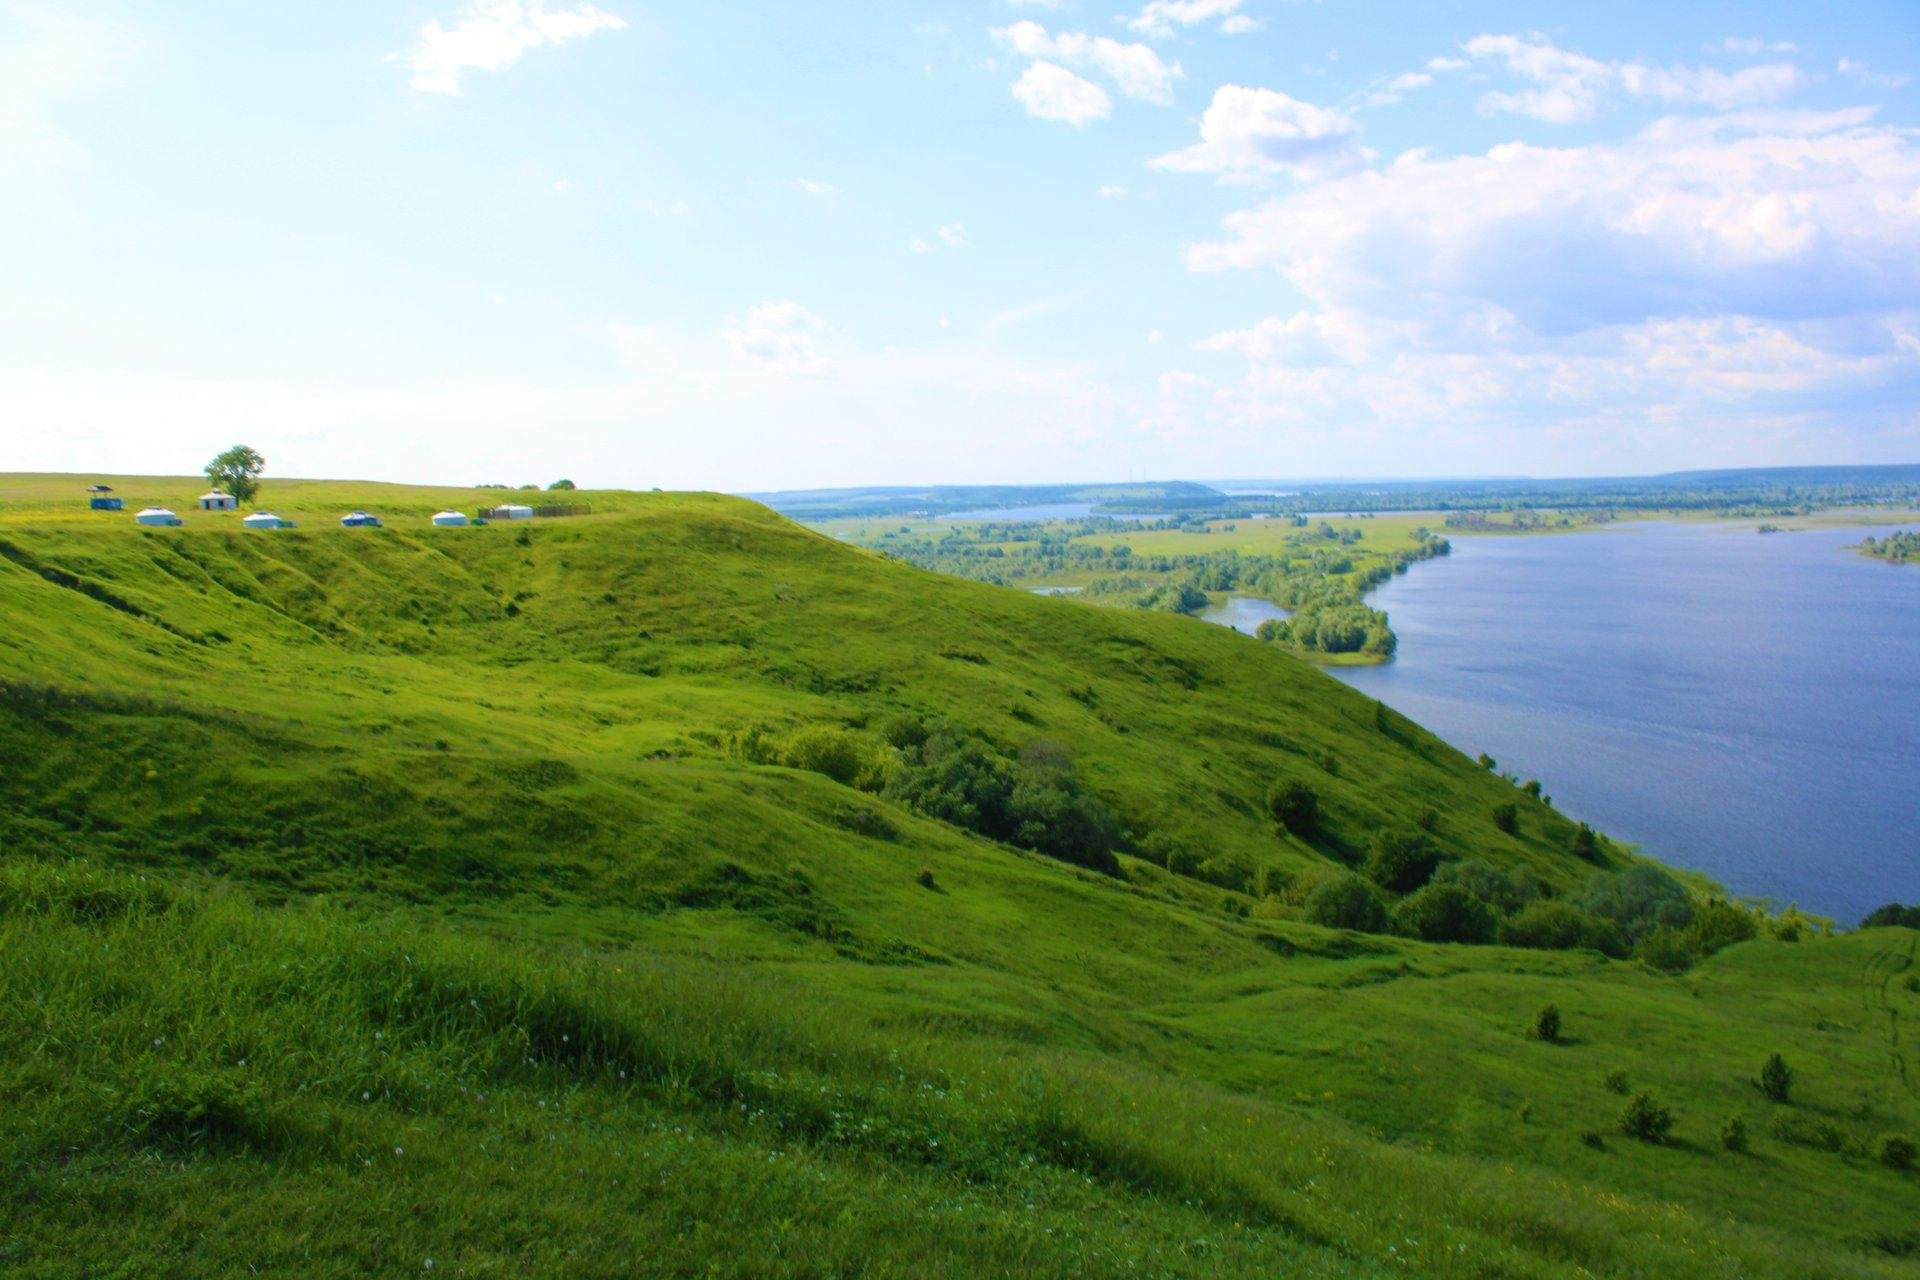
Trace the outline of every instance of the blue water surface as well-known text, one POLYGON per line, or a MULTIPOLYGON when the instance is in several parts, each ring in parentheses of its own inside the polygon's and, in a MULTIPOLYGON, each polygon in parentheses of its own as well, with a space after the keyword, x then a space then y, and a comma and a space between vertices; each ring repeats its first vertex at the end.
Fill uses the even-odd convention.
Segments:
POLYGON ((1849 924, 1886 900, 1920 902, 1920 566, 1892 566, 1848 551, 1869 529, 1820 530, 1760 535, 1749 525, 1644 522, 1562 536, 1456 537, 1452 556, 1416 566, 1368 598, 1388 613, 1400 639, 1399 658, 1380 668, 1334 668, 1332 674, 1430 728, 1470 755, 1484 751, 1521 778, 1540 778, 1559 808, 1674 865, 1701 870, 1736 893, 1789 901, 1849 924))

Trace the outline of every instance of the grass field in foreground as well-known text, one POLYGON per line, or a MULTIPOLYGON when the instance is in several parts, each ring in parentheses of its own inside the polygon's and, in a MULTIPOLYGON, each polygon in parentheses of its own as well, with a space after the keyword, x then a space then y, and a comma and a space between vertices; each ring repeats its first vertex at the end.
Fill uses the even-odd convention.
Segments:
MULTIPOLYGON (((815 772, 748 763, 728 748, 737 732, 827 726, 862 735, 901 712, 953 719, 1006 748, 1052 738, 1130 827, 1304 877, 1429 812, 1445 854, 1523 868, 1570 892, 1592 868, 1566 852, 1570 820, 1287 654, 1188 618, 1094 609, 923 573, 838 544, 732 498, 628 494, 589 519, 471 529, 156 530, 40 518, 0 500, 0 980, 0 1270, 31 1276, 333 1274, 659 1276, 1912 1276, 1916 1178, 1877 1159, 1882 1134, 1920 1131, 1909 1053, 1917 933, 1896 929, 1738 943, 1678 977, 1590 953, 1442 945, 1314 927, 1281 899, 1255 899, 1127 857, 1115 879, 990 841, 815 772), (1274 829, 1262 797, 1278 778, 1311 779, 1328 826, 1312 843, 1274 829), (1640 1090, 1672 1109, 1670 1141, 1637 1142, 1617 1122, 1640 1090), (1752 1083, 1774 1051, 1797 1071, 1790 1101, 1770 1103, 1752 1083), (1561 1044, 1528 1034, 1545 1002, 1565 1015, 1561 1044), (1723 1150, 1720 1130, 1740 1112, 1751 1149, 1723 1150), (1487 816, 1514 802, 1514 834, 1487 816)), ((339 485, 325 501, 372 507, 385 490, 339 485)))

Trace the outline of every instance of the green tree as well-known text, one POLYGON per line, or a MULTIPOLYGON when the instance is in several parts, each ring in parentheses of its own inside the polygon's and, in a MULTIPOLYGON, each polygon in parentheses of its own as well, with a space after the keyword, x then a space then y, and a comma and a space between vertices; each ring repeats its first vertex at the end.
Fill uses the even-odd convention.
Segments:
POLYGON ((1570 841, 1570 851, 1576 856, 1588 861, 1600 861, 1600 848, 1596 833, 1589 824, 1582 822, 1577 828, 1570 841))
POLYGON ((211 484, 233 496, 238 504, 249 504, 259 491, 259 479, 266 465, 265 460, 256 450, 244 445, 236 445, 215 456, 205 467, 205 473, 211 484))
POLYGON ((1773 1102, 1783 1103, 1789 1101, 1793 1077, 1793 1072, 1778 1052, 1770 1054, 1762 1070, 1758 1084, 1764 1095, 1773 1102))
POLYGON ((1632 1098, 1622 1115, 1619 1124, 1622 1133, 1642 1141, 1659 1144, 1666 1141, 1672 1129, 1673 1119, 1671 1111, 1660 1103, 1651 1092, 1642 1092, 1632 1098))
POLYGON ((549 490, 564 491, 571 491, 578 488, 572 480, 563 478, 556 481, 549 485, 549 490))
POLYGON ((1518 810, 1515 804, 1508 802, 1495 806, 1492 812, 1493 824, 1504 833, 1513 834, 1517 832, 1518 822, 1518 810))
POLYGON ((1722 1127, 1719 1135, 1721 1146, 1729 1152, 1742 1153, 1749 1149, 1749 1136, 1744 1118, 1738 1112, 1728 1116, 1722 1127))
POLYGON ((1541 1008, 1536 1015, 1534 1023, 1534 1034, 1541 1042, 1556 1043, 1560 1038, 1562 1022, 1561 1015, 1556 1005, 1549 1003, 1541 1008))
POLYGON ((1385 907, 1370 885, 1352 873, 1343 873, 1327 880, 1315 887, 1304 902, 1304 914, 1310 922, 1328 927, 1381 933, 1388 923, 1385 907))
POLYGON ((1497 917, 1493 909, 1475 898, 1458 884, 1429 884, 1399 903, 1391 915, 1397 931, 1426 941, 1483 944, 1493 941, 1497 926, 1497 917))
POLYGON ((1269 809, 1273 817, 1285 826, 1288 832, 1304 839, 1311 839, 1319 831, 1319 803, 1317 794, 1313 788, 1297 780, 1277 782, 1269 791, 1267 799, 1269 809))
POLYGON ((1366 868, 1367 876, 1383 888, 1393 892, 1409 892, 1426 884, 1433 876, 1439 861, 1439 849, 1424 832, 1384 830, 1376 834, 1366 868))

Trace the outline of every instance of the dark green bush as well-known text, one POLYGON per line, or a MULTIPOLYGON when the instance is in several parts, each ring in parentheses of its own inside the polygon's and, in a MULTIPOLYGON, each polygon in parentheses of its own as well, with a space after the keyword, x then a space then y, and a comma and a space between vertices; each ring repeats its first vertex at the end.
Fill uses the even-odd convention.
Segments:
POLYGON ((1912 1138, 1904 1134, 1888 1133, 1881 1136, 1876 1144, 1875 1153, 1878 1160, 1888 1168, 1904 1171, 1913 1168, 1920 1157, 1920 1148, 1912 1138))
POLYGON ((1898 903, 1889 903, 1873 910, 1861 922, 1862 928, 1883 927, 1902 927, 1920 929, 1920 905, 1905 905, 1898 903))
POLYGON ((1533 1030, 1535 1037, 1546 1043, 1557 1043, 1560 1037, 1562 1025, 1561 1015, 1556 1005, 1549 1003, 1541 1008, 1535 1015, 1533 1030))
POLYGON ((1570 842, 1570 853, 1587 861, 1599 861, 1601 857, 1601 850, 1597 835, 1591 826, 1582 821, 1575 831, 1570 842))
POLYGON ((1524 869, 1507 871, 1475 858, 1441 865, 1432 878, 1433 883, 1456 883, 1478 899, 1487 903, 1503 914, 1511 914, 1544 897, 1547 889, 1539 880, 1524 869))
POLYGON ((1779 1103, 1789 1102, 1794 1073, 1777 1052, 1770 1054, 1763 1067, 1757 1085, 1769 1100, 1779 1103))
POLYGON ((1680 931, 1665 926, 1654 929, 1641 938, 1632 951, 1633 957, 1650 968, 1670 974, 1684 972, 1699 956, 1680 931))
POLYGON ((1505 945, 1528 948, 1557 950, 1592 949, 1617 958, 1628 954, 1624 938, 1613 921, 1596 918, 1562 901, 1539 901, 1528 906, 1501 924, 1498 939, 1505 945))
POLYGON ((1493 909, 1473 897, 1457 884, 1436 884, 1427 886, 1398 903, 1391 917, 1396 931, 1427 941, 1479 944, 1492 942, 1499 922, 1493 909))
POLYGON ((1730 1152, 1743 1153, 1749 1149, 1749 1136, 1744 1118, 1737 1112, 1727 1118, 1720 1131, 1719 1140, 1722 1148, 1730 1152))
POLYGON ((1493 823, 1500 831, 1510 834, 1516 833, 1518 828, 1518 806, 1508 801, 1494 807, 1492 814, 1493 823))
POLYGON ((1375 835, 1365 869, 1368 878, 1381 887, 1392 892, 1403 893, 1418 889, 1431 879, 1439 863, 1439 849, 1425 833, 1416 830, 1396 831, 1383 830, 1375 835))
POLYGON ((1669 1136, 1673 1125, 1672 1111, 1660 1104, 1651 1092, 1643 1092, 1634 1096, 1623 1112, 1619 1122, 1620 1131, 1627 1136, 1649 1143, 1664 1143, 1669 1136))
POLYGON ((1382 933, 1388 924, 1386 909, 1373 888, 1358 876, 1343 872, 1323 882, 1312 890, 1304 905, 1304 915, 1310 922, 1328 927, 1382 933))
POLYGON ((1670 875, 1651 864, 1637 864, 1622 871, 1597 873, 1589 878, 1577 905, 1592 914, 1615 921, 1629 942, 1637 943, 1643 935, 1658 927, 1682 928, 1692 920, 1694 907, 1686 889, 1670 875))
POLYGON ((1624 1070, 1616 1068, 1608 1072, 1604 1079, 1604 1085, 1608 1091, 1624 1096, 1629 1092, 1630 1087, 1628 1074, 1624 1070))
POLYGON ((1303 839, 1309 839, 1319 833, 1320 818, 1317 792, 1305 783, 1294 780, 1283 780, 1275 784, 1268 793, 1267 804, 1272 816, 1286 828, 1288 832, 1303 839))
POLYGON ((1080 785, 1064 747, 1043 740, 1030 745, 1017 763, 1009 764, 977 740, 947 729, 931 733, 917 748, 907 749, 888 780, 885 793, 938 819, 1081 866, 1118 876, 1120 870, 1116 850, 1124 846, 1125 834, 1113 812, 1080 785))

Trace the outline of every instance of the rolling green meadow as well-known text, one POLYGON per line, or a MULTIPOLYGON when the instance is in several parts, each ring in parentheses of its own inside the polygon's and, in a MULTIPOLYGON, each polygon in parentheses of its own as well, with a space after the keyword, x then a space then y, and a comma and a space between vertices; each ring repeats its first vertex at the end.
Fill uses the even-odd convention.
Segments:
POLYGON ((511 492, 268 479, 258 504, 300 524, 268 533, 190 507, 205 480, 108 476, 127 511, 84 511, 84 477, 0 475, 0 1273, 33 1277, 316 1275, 843 1277, 1894 1277, 1920 1275, 1920 1067, 1920 931, 1763 916, 1686 880, 1701 915, 1741 926, 1668 963, 1646 946, 1537 945, 1428 941, 1382 858, 1416 844, 1442 879, 1462 867, 1562 907, 1649 866, 1521 786, 1277 647, 1174 613, 1113 609, 930 572, 718 494, 579 491, 580 517, 433 529, 431 511, 529 498, 511 492), (1320 904, 1339 885, 1380 899, 1369 928, 1330 927, 1320 904), (1012 824, 988 823, 979 778, 1003 783, 1012 824), (132 510, 169 504, 185 527, 137 529, 132 510), (338 527, 352 506, 386 517, 382 530, 338 527), (1791 1067, 1791 1087, 1760 1087, 1770 1054, 1791 1067))

